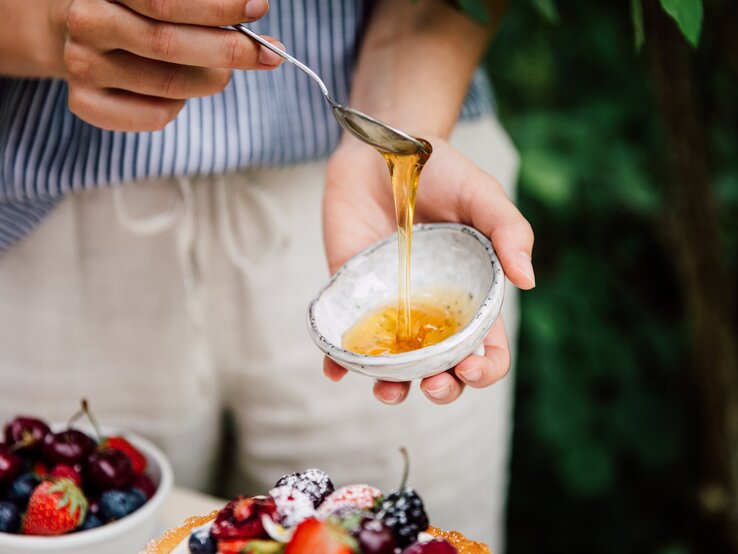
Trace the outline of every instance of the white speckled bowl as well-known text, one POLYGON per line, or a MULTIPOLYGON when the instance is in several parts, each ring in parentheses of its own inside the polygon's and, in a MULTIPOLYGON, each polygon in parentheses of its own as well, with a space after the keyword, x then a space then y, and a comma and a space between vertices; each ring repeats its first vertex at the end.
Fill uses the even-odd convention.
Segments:
POLYGON ((407 381, 430 376, 450 369, 482 345, 482 341, 499 314, 503 300, 505 281, 502 268, 489 240, 472 227, 455 224, 422 224, 413 226, 411 270, 411 290, 437 286, 449 286, 466 290, 472 295, 476 310, 469 324, 451 337, 433 346, 401 354, 374 356, 358 354, 342 348, 342 338, 345 332, 367 312, 393 301, 397 296, 397 244, 395 235, 374 244, 351 259, 338 271, 310 304, 308 312, 308 326, 312 339, 324 353, 344 368, 375 378, 390 381, 407 381))

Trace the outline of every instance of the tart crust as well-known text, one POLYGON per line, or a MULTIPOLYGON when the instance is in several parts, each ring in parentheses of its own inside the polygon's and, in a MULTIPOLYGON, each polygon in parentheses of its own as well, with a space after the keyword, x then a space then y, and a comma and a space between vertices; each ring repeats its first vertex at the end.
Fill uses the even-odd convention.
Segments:
POLYGON ((204 525, 215 519, 220 510, 216 510, 205 516, 197 516, 189 518, 180 526, 167 531, 160 537, 151 541, 146 548, 141 554, 169 554, 184 540, 189 536, 193 529, 204 525))
POLYGON ((458 554, 491 554, 490 548, 485 544, 468 539, 461 533, 457 531, 446 531, 430 526, 426 532, 435 537, 447 540, 453 546, 458 550, 458 554))

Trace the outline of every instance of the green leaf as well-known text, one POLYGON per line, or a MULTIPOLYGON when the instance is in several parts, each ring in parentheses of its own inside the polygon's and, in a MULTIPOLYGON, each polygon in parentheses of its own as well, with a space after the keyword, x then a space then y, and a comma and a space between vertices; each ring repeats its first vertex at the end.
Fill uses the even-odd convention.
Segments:
POLYGON ((642 5, 641 0, 631 0, 631 14, 634 32, 634 41, 636 50, 640 51, 645 41, 642 5))
POLYGON ((483 24, 487 24, 490 23, 490 15, 484 0, 458 0, 458 3, 466 13, 479 22, 483 24))
POLYGON ((688 41, 695 47, 698 45, 700 36, 703 18, 703 4, 702 0, 660 0, 662 8, 676 21, 682 33, 688 41))
POLYGON ((559 14, 554 0, 531 0, 535 8, 543 18, 547 20, 550 23, 556 23, 559 19, 559 14))

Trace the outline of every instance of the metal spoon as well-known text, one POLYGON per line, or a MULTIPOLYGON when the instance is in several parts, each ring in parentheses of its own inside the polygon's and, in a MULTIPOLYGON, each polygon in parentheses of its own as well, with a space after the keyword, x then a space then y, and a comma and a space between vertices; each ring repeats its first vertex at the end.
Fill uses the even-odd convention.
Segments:
POLYGON ((403 155, 414 154, 420 152, 430 153, 428 146, 421 140, 352 108, 339 104, 331 97, 325 84, 315 72, 298 60, 275 46, 242 24, 235 24, 232 28, 246 35, 280 56, 301 70, 317 83, 326 99, 330 105, 334 116, 340 125, 360 140, 371 145, 381 151, 403 155))

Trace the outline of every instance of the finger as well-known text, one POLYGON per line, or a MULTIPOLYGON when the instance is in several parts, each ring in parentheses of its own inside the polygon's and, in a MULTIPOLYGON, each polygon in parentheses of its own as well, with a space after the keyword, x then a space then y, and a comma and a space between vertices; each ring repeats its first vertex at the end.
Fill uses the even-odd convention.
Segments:
POLYGON ((406 382, 398 382, 376 381, 373 388, 374 396, 380 401, 386 404, 393 405, 403 402, 409 393, 410 383, 406 382))
POLYGON ((140 95, 124 91, 97 89, 78 85, 71 79, 68 100, 70 110, 84 120, 93 125, 102 129, 124 131, 153 131, 163 129, 169 122, 173 120, 185 104, 185 100, 173 100, 140 95))
POLYGON ((79 45, 69 44, 65 47, 65 61, 70 78, 101 88, 121 89, 149 96, 176 99, 210 96, 223 90, 230 80, 231 72, 225 69, 201 68, 163 62, 140 57, 120 50, 101 55, 79 45))
POLYGON ((467 187, 473 191, 468 201, 470 221, 473 226, 489 236, 508 279, 521 289, 528 290, 535 287, 535 276, 532 264, 532 254, 534 235, 531 226, 512 202, 494 177, 479 170, 475 172, 471 178, 477 181, 476 185, 467 187))
POLYGON ((426 168, 428 176, 426 193, 418 195, 418 213, 423 213, 432 220, 455 221, 471 225, 490 237, 507 277, 517 286, 524 289, 535 287, 535 277, 531 262, 534 236, 530 225, 511 201, 498 181, 460 154, 452 150, 446 152, 446 156, 431 156, 426 168), (438 201, 440 197, 447 201, 438 201))
POLYGON ((483 388, 491 385, 506 376, 509 371, 511 362, 508 340, 502 318, 498 318, 483 341, 485 352, 483 356, 472 354, 457 365, 454 370, 455 375, 462 381, 473 388, 483 388))
POLYGON ((450 372, 445 372, 421 380, 420 388, 429 400, 440 405, 451 403, 459 397, 463 391, 464 385, 450 372))
MULTIPOLYGON (((192 66, 217 68, 269 70, 278 66, 284 61, 280 56, 235 31, 201 26, 164 23, 140 16, 115 3, 105 2, 88 3, 83 7, 71 12, 68 18, 68 30, 70 39, 74 42, 90 46, 101 53, 116 50, 125 50, 146 58, 192 66)), ((265 36, 268 41, 284 51, 284 45, 272 38, 265 36)))
POLYGON ((323 364, 323 371, 325 376, 332 381, 337 382, 341 380, 348 372, 348 371, 329 358, 325 356, 323 364))
POLYGON ((213 26, 231 25, 245 21, 253 21, 262 17, 266 14, 269 8, 268 0, 198 0, 194 1, 162 0, 117 0, 134 11, 156 20, 178 23, 184 23, 213 26))

